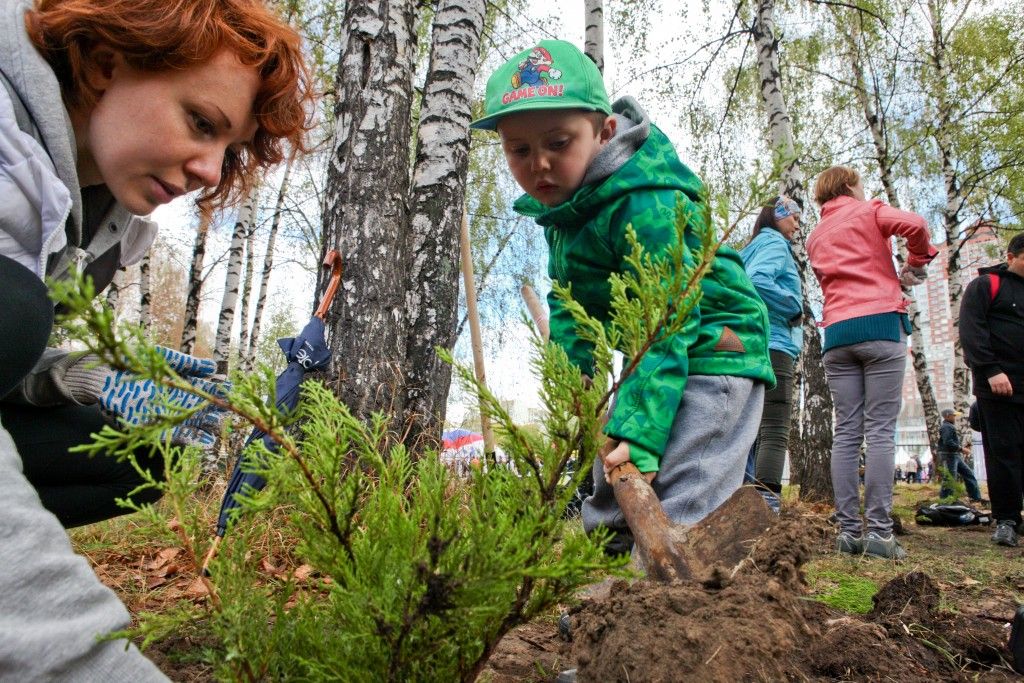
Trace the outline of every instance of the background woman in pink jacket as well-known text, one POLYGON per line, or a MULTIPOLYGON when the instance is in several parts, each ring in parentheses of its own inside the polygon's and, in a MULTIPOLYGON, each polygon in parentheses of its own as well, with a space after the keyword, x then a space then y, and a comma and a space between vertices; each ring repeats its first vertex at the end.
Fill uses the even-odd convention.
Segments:
POLYGON ((824 293, 823 323, 824 327, 823 360, 835 408, 835 428, 831 464, 835 503, 840 530, 837 540, 838 552, 902 559, 906 554, 892 533, 891 511, 895 450, 894 431, 900 404, 906 357, 906 339, 910 329, 902 287, 921 283, 926 275, 925 266, 937 253, 930 243, 926 219, 914 213, 894 209, 875 199, 866 201, 860 175, 850 167, 834 166, 819 174, 815 187, 815 199, 821 208, 821 220, 808 237, 807 248, 812 266, 824 293), (909 257, 899 276, 894 266, 891 238, 895 235, 906 239, 909 257), (866 440, 864 522, 859 513, 858 458, 862 440, 866 440))

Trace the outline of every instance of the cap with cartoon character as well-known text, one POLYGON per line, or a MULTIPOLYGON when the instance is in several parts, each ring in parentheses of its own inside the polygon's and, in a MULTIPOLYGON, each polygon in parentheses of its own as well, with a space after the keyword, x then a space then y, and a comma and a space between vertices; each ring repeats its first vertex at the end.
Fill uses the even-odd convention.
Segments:
POLYGON ((591 59, 569 42, 558 40, 542 40, 535 46, 518 54, 495 71, 488 80, 485 99, 485 116, 471 123, 471 129, 494 130, 499 119, 509 114, 526 111, 561 109, 580 109, 611 114, 611 107, 600 71, 591 59))

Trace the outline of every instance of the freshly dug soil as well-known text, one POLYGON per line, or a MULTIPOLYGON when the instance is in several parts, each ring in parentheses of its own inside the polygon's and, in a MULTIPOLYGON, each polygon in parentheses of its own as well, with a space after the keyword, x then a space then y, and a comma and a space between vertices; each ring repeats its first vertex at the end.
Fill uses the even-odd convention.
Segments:
POLYGON ((873 611, 864 617, 849 615, 803 597, 805 585, 801 567, 829 529, 810 517, 785 517, 756 544, 749 558, 734 571, 718 572, 725 578, 713 586, 690 583, 617 582, 603 601, 587 600, 573 610, 569 663, 575 662, 579 681, 637 681, 846 680, 953 681, 973 679, 980 671, 987 680, 1001 679, 1010 673, 1004 662, 1006 633, 998 623, 938 613, 939 588, 931 577, 918 571, 897 577, 878 591, 873 611))

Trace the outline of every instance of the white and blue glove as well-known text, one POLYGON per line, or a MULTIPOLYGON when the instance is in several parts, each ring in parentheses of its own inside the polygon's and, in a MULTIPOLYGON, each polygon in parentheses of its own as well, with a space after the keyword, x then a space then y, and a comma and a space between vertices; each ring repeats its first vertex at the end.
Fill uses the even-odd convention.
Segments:
MULTIPOLYGON (((99 403, 100 409, 127 425, 143 424, 164 413, 169 405, 188 410, 194 408, 204 401, 201 397, 178 388, 169 388, 161 386, 151 380, 139 378, 132 373, 102 365, 94 366, 97 357, 87 354, 67 370, 65 381, 74 399, 83 404, 99 403)), ((219 397, 226 396, 227 384, 210 379, 216 369, 216 363, 157 345, 156 350, 165 357, 171 369, 197 389, 219 397)), ((227 411, 211 404, 202 409, 172 430, 170 443, 181 446, 194 445, 207 449, 214 445, 227 411)))

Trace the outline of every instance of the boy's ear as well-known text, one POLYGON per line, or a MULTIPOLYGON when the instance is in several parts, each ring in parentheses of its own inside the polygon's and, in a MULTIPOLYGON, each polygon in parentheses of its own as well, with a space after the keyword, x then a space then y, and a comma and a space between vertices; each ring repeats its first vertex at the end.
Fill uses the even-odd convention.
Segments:
POLYGON ((599 139, 602 145, 606 143, 614 137, 616 129, 617 123, 616 119, 614 115, 608 115, 605 119, 600 132, 599 139))

